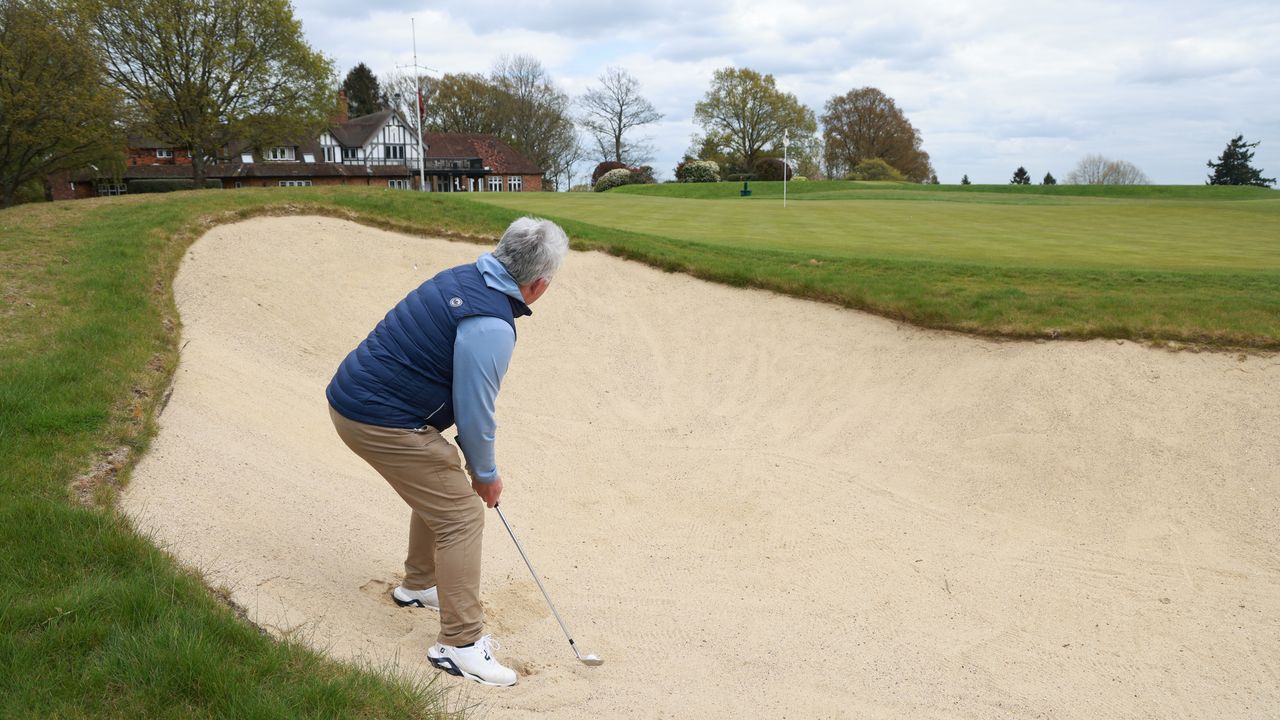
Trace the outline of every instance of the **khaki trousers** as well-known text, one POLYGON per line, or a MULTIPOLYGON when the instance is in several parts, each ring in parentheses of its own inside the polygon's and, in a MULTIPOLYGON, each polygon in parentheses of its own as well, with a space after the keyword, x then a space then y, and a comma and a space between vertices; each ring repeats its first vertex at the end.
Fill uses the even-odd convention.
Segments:
POLYGON ((473 643, 483 635, 483 613, 479 596, 482 538, 486 507, 473 490, 463 470, 457 449, 434 429, 412 430, 374 426, 353 421, 330 408, 331 420, 344 443, 382 475, 411 508, 404 587, 413 591, 437 586, 440 603, 440 643, 456 647, 473 643))

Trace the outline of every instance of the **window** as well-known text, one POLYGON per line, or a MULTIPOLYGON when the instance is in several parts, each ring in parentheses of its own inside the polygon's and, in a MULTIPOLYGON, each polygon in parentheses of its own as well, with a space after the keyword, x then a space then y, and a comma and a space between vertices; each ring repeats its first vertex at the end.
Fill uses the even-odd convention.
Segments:
POLYGON ((499 192, 502 190, 503 178, 504 177, 495 175, 488 178, 488 190, 492 192, 499 192))
POLYGON ((343 161, 354 160, 359 160, 359 148, 354 148, 342 147, 342 157, 343 161))
POLYGON ((310 153, 303 153, 303 161, 307 163, 315 163, 315 158, 314 154, 310 153))
POLYGON ((280 187, 308 187, 312 186, 312 180, 282 180, 278 182, 280 187))
POLYGON ((269 148, 267 155, 267 159, 272 160, 286 160, 291 161, 295 159, 294 147, 279 146, 269 148))
POLYGON ((127 186, 122 183, 98 183, 97 190, 99 196, 113 196, 127 194, 127 186))
POLYGON ((325 162, 335 162, 335 149, 332 147, 324 147, 324 154, 325 162))
POLYGON ((508 190, 511 192, 519 192, 522 188, 522 176, 516 175, 508 176, 508 190))
POLYGON ((172 149, 160 148, 156 148, 155 153, 157 158, 166 159, 172 159, 174 156, 174 152, 172 149))
POLYGON ((234 188, 241 188, 242 186, 242 182, 238 180, 234 182, 234 188))
POLYGON ((241 153, 241 162, 246 164, 250 164, 254 162, 253 156, 251 152, 246 151, 241 153))
POLYGON ((404 179, 392 179, 387 182, 390 189, 409 189, 409 181, 404 179))
POLYGON ((384 159, 393 160, 401 160, 405 159, 405 147, 402 145, 384 145, 384 159))

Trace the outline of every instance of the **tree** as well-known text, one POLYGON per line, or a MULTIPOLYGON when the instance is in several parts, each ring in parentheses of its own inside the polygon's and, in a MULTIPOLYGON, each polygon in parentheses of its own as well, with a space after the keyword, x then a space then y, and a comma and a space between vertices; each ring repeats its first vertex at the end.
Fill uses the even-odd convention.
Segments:
POLYGON ((921 136, 891 98, 874 87, 862 87, 828 100, 821 118, 824 128, 825 153, 829 170, 836 175, 843 174, 866 159, 881 158, 914 182, 925 182, 934 172, 927 152, 923 151, 921 136))
POLYGON ((816 134, 816 124, 813 111, 806 107, 792 94, 778 90, 773 75, 761 74, 750 69, 729 67, 715 71, 710 87, 703 99, 695 104, 695 119, 705 130, 705 141, 726 149, 730 158, 748 174, 767 148, 780 146, 783 132, 788 131, 793 136, 816 134))
POLYGON ((86 42, 87 24, 72 3, 55 0, 0 0, 0 139, 0 208, 13 206, 18 188, 54 173, 76 170, 95 163, 103 168, 122 165, 123 136, 115 121, 121 116, 121 94, 103 82, 105 69, 100 49, 93 42, 86 42))
POLYGON ((377 112, 387 105, 387 100, 380 87, 378 79, 362 61, 350 70, 343 82, 341 88, 345 93, 348 100, 350 116, 356 117, 377 112))
POLYGON ((1276 182, 1275 178, 1262 178, 1263 169, 1255 169, 1250 164, 1254 155, 1252 148, 1257 147, 1261 142, 1245 143, 1242 133, 1231 140, 1217 162, 1209 161, 1206 165, 1214 171, 1208 178, 1205 184, 1216 185, 1244 185, 1269 187, 1276 182))
POLYGON ((1042 181, 1042 185, 1056 185, 1058 181, 1054 177, 1050 171, 1044 177, 1042 181))
POLYGON ((579 122, 597 144, 600 159, 632 164, 652 159, 652 147, 642 141, 628 141, 625 137, 630 129, 658 121, 663 117, 640 92, 639 81, 624 69, 609 66, 599 78, 600 86, 589 89, 578 101, 582 114, 579 122))
POLYGON ((503 129, 502 137, 545 171, 544 184, 550 189, 555 189, 557 169, 565 166, 565 158, 573 154, 578 144, 576 129, 569 113, 570 98, 555 85, 545 67, 536 59, 529 56, 518 55, 501 57, 490 74, 490 82, 499 92, 496 97, 497 117, 503 129))
POLYGON ((1074 169, 1068 174, 1066 182, 1070 184, 1115 184, 1138 185, 1150 184, 1150 181, 1144 173, 1133 164, 1126 161, 1112 161, 1100 155, 1094 154, 1082 158, 1074 169))
POLYGON ((1029 174, 1025 167, 1019 166, 1014 173, 1010 181, 1010 184, 1021 185, 1031 185, 1031 180, 1029 174))
POLYGON ((937 185, 940 184, 939 177, 935 174, 931 174, 929 181, 929 184, 937 185))
POLYGON ((685 154, 685 158, 709 161, 715 162, 721 170, 723 176, 730 180, 732 175, 746 174, 747 170, 741 166, 741 162, 730 157, 730 153, 725 139, 714 133, 694 134, 691 139, 691 143, 685 154))
MULTIPOLYGON (((506 139, 506 127, 499 113, 504 105, 501 91, 484 76, 476 74, 444 74, 440 79, 421 78, 425 103, 425 127, 434 132, 493 134, 506 139)), ((400 109, 410 118, 414 112, 415 76, 396 74, 388 77, 384 84, 393 95, 400 95, 400 109)))
POLYGON ((142 128, 165 141, 190 150, 196 188, 203 188, 207 163, 232 139, 244 139, 257 146, 315 135, 327 123, 334 107, 334 80, 331 62, 306 44, 289 0, 86 0, 94 6, 94 28, 108 54, 108 74, 134 106, 142 120, 142 128))
POLYGON ((967 174, 963 175, 960 185, 971 185, 971 182, 967 175, 967 174))

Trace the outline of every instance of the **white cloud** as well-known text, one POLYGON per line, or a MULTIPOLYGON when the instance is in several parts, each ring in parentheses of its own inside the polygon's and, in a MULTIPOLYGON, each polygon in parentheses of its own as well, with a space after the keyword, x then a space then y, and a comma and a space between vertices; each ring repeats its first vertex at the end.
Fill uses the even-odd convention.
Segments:
POLYGON ((1216 156, 1236 133, 1263 142, 1254 161, 1274 176, 1280 169, 1280 98, 1274 80, 1280 73, 1280 6, 1271 0, 1208 4, 1194 0, 1161 2, 1084 0, 1071 3, 1001 0, 871 3, 657 0, 645 3, 536 0, 524 3, 369 0, 359 5, 328 0, 300 0, 295 4, 311 44, 335 59, 341 74, 361 60, 380 73, 410 61, 409 17, 417 18, 419 62, 444 72, 486 72, 501 53, 525 53, 541 59, 568 93, 579 94, 610 64, 624 67, 641 79, 645 93, 666 118, 642 133, 653 136, 659 154, 653 165, 668 174, 688 144, 694 103, 703 95, 714 69, 735 64, 775 75, 779 85, 821 114, 826 99, 860 86, 876 86, 895 99, 920 131, 942 180, 955 183, 965 172, 976 182, 1005 182, 1019 164, 1038 178, 1047 170, 1062 178, 1085 153, 1098 152, 1134 162, 1158 183, 1200 183, 1205 177, 1204 161, 1216 156))

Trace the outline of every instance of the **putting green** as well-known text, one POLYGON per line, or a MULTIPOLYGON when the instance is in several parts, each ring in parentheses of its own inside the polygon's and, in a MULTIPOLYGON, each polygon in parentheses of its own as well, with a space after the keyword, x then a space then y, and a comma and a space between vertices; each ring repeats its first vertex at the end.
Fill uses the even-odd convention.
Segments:
POLYGON ((1070 269, 1254 273, 1280 273, 1280 197, 1231 201, 1188 197, 1171 199, 921 192, 880 190, 853 194, 847 199, 796 199, 784 210, 778 197, 690 199, 633 193, 470 193, 467 198, 540 215, 707 245, 809 253, 814 257, 936 261, 1006 267, 1070 269))

